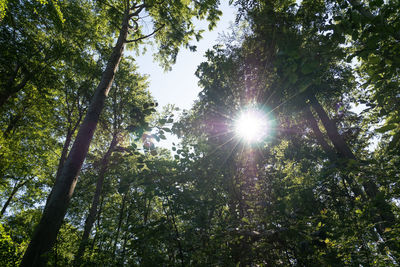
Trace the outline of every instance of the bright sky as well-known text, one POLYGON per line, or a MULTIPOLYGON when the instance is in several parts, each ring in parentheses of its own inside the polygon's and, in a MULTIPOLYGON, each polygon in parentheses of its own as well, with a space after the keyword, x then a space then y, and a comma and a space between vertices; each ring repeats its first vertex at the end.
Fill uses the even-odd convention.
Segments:
POLYGON ((235 8, 228 5, 228 0, 222 0, 220 8, 223 13, 223 15, 212 32, 208 32, 207 24, 202 22, 198 23, 198 29, 203 29, 207 31, 203 33, 203 38, 195 44, 197 47, 197 52, 192 52, 186 49, 181 49, 178 55, 176 64, 172 66, 172 71, 168 72, 164 72, 162 68, 154 61, 152 55, 154 51, 150 46, 148 52, 143 56, 137 57, 137 63, 139 67, 139 72, 143 74, 148 74, 150 83, 149 90, 161 107, 167 104, 173 104, 182 109, 190 109, 193 103, 201 89, 197 86, 198 80, 194 74, 199 64, 205 60, 204 55, 207 50, 210 49, 217 43, 218 35, 223 32, 228 32, 229 24, 235 20, 235 8))

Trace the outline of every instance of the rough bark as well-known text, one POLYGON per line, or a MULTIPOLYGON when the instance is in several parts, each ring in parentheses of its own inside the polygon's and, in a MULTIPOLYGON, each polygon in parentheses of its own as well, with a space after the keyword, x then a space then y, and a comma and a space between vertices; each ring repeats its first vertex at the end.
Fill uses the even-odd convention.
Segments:
POLYGON ((93 197, 91 207, 88 215, 85 222, 84 228, 84 232, 82 238, 80 242, 79 248, 75 257, 74 264, 75 266, 79 266, 86 247, 87 246, 90 232, 92 230, 94 223, 96 219, 98 208, 104 182, 106 172, 109 164, 110 158, 114 149, 118 143, 117 132, 115 132, 109 147, 107 151, 104 155, 101 161, 101 166, 98 177, 96 185, 95 193, 93 197))
POLYGON ((47 260, 47 255, 50 251, 56 240, 57 235, 61 226, 77 182, 79 173, 87 153, 102 110, 113 80, 124 50, 129 27, 129 7, 125 12, 119 36, 106 68, 103 73, 101 80, 95 92, 83 122, 79 130, 74 143, 62 169, 61 173, 52 190, 51 196, 48 200, 41 219, 36 229, 29 245, 25 253, 20 266, 44 266, 47 260))

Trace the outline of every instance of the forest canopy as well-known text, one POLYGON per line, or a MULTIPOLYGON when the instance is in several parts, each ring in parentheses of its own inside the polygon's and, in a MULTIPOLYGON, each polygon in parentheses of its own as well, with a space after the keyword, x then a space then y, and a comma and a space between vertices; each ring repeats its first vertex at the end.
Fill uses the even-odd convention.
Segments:
POLYGON ((149 77, 139 71, 137 60, 146 45, 153 45, 154 57, 165 70, 172 69, 180 49, 196 50, 196 42, 203 36, 196 24, 205 19, 210 30, 214 28, 222 14, 218 0, 187 1, 183 0, 143 1, 119 0, 83 1, 6 0, 0 4, 0 266, 389 266, 398 266, 400 262, 400 68, 400 2, 395 0, 238 0, 229 2, 237 9, 235 26, 216 43, 211 43, 195 74, 202 89, 191 109, 180 113, 172 104, 161 109, 149 90, 149 77), (165 148, 158 143, 172 135, 178 136, 179 142, 165 148))

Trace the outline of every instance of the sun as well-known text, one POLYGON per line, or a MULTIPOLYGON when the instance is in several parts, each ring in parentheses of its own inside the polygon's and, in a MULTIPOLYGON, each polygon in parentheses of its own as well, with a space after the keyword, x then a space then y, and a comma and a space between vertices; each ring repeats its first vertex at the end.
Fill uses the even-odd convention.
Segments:
POLYGON ((266 136, 268 132, 268 122, 267 118, 264 113, 258 110, 253 109, 249 109, 242 112, 235 121, 235 132, 237 136, 245 141, 250 143, 259 142, 263 140, 266 136))

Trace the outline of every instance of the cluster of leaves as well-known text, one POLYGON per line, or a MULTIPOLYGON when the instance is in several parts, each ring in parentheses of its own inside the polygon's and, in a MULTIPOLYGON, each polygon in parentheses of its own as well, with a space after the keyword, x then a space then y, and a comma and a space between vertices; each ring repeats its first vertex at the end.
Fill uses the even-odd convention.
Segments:
MULTIPOLYGON (((238 1, 239 17, 245 20, 225 42, 206 53, 206 61, 200 64, 196 73, 202 90, 194 107, 174 124, 173 107, 158 115, 154 115, 157 105, 147 91, 146 77, 139 74, 132 58, 128 57, 121 61, 99 121, 99 125, 80 174, 80 179, 54 247, 47 254, 48 264, 66 266, 236 266, 395 266, 400 263, 399 188, 399 63, 399 5, 394 1, 358 1, 304 0, 238 1), (246 143, 232 131, 237 114, 248 107, 259 108, 269 114, 269 137, 257 144, 246 143), (181 143, 172 147, 172 152, 155 146, 172 132, 181 137, 181 143), (354 113, 350 108, 356 104, 365 104, 364 112, 354 113), (88 228, 87 240, 81 237, 88 228), (82 256, 76 252, 83 248, 82 256)), ((126 4, 121 1, 67 1, 54 5, 32 1, 9 1, 6 14, 1 23, 1 91, 7 98, 0 108, 0 161, 2 217, 0 263, 5 266, 18 264, 40 218, 47 194, 64 160, 89 105, 89 101, 111 52, 112 38, 118 28, 113 22, 120 21, 126 4)), ((190 47, 191 37, 199 38, 191 18, 208 19, 212 28, 220 13, 215 7, 217 1, 146 1, 148 15, 153 17, 155 42, 160 46, 159 56, 166 67, 175 60, 179 45, 190 47)), ((129 37, 140 40, 129 45, 135 49, 146 34, 141 26, 129 37)))

